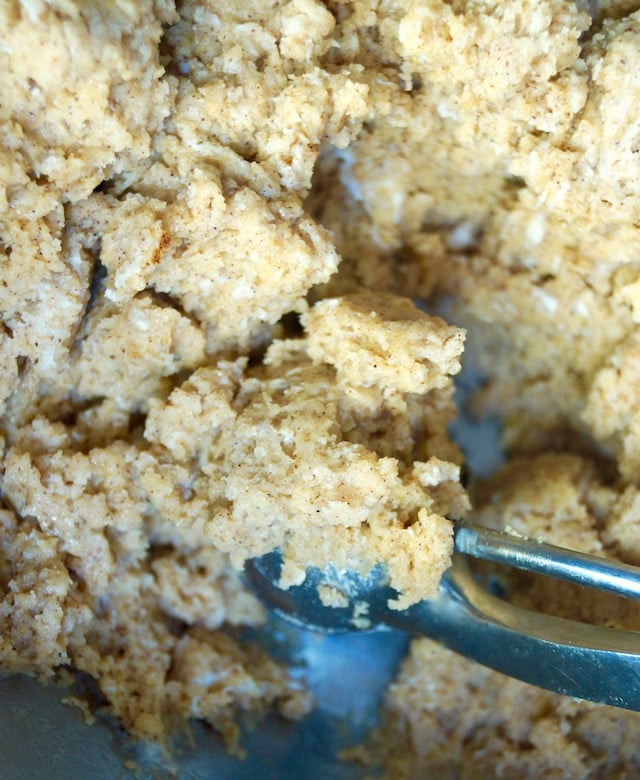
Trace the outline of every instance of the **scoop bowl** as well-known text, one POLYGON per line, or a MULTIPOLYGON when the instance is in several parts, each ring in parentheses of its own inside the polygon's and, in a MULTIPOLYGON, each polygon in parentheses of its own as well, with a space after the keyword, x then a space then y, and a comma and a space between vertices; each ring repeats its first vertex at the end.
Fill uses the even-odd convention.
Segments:
POLYGON ((397 594, 388 584, 383 567, 379 566, 365 577, 350 571, 309 569, 305 581, 286 590, 279 586, 281 558, 278 552, 246 563, 246 577, 254 592, 274 612, 300 626, 324 632, 340 632, 392 628, 433 639, 461 655, 512 677, 554 692, 592 701, 640 711, 640 633, 587 624, 523 609, 495 596, 473 576, 463 556, 455 553, 453 564, 443 577, 438 594, 403 611, 390 609, 387 602, 397 594))

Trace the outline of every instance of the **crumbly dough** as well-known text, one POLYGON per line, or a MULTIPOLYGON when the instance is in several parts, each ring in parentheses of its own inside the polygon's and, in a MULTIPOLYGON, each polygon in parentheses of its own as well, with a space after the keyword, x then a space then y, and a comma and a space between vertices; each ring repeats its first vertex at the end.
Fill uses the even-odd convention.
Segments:
MULTIPOLYGON (((448 432, 457 411, 453 385, 466 338, 484 379, 472 409, 501 418, 507 465, 498 482, 476 487, 476 519, 639 564, 640 370, 640 151, 636 111, 640 98, 640 3, 555 0, 313 0, 82 2, 75 0, 6 0, 0 9, 0 428, 0 666, 49 678, 65 666, 93 677, 107 707, 135 736, 161 739, 185 718, 203 718, 236 744, 239 717, 277 706, 287 717, 301 717, 311 705, 309 696, 284 668, 238 637, 245 626, 259 626, 266 616, 238 573, 246 559, 280 547, 283 554, 282 585, 300 583, 309 565, 367 569, 382 562, 398 594, 390 606, 401 609, 435 592, 452 550, 451 520, 467 515, 470 503, 460 481, 463 458, 448 432)), ((391 777, 438 772, 537 777, 630 776, 638 771, 637 716, 544 694, 462 661, 425 641, 418 641, 388 697, 381 751, 391 777)), ((524 605, 635 628, 629 608, 518 578, 513 597, 524 605)), ((322 598, 338 605, 341 594, 325 587, 322 598)))
POLYGON ((260 625, 265 611, 242 583, 239 571, 245 559, 281 547, 284 558, 282 584, 302 581, 307 565, 337 564, 362 569, 386 563, 400 608, 434 592, 451 556, 451 517, 462 516, 469 505, 459 481, 461 456, 446 431, 455 414, 451 376, 459 371, 465 334, 398 297, 362 292, 347 299, 327 299, 310 308, 305 294, 334 274, 340 259, 327 231, 308 215, 304 205, 321 147, 345 148, 370 114, 369 86, 359 66, 329 67, 322 60, 334 43, 335 16, 316 0, 246 4, 183 3, 178 13, 171 2, 81 4, 63 1, 4 3, 0 80, 4 145, 0 161, 2 436, 0 567, 0 661, 4 669, 51 676, 64 665, 93 677, 109 709, 136 736, 160 739, 184 717, 205 719, 235 744, 238 714, 256 715, 275 703, 290 718, 306 713, 311 699, 285 669, 234 637, 233 628, 260 625), (279 322, 284 315, 302 316, 302 333, 293 339, 279 322))
POLYGON ((429 777, 489 780, 498 777, 508 780, 546 778, 633 777, 639 769, 637 745, 640 734, 640 722, 635 714, 555 695, 503 676, 460 657, 429 640, 414 640, 397 681, 390 686, 383 712, 383 730, 372 754, 385 765, 384 777, 406 780, 418 777, 429 777))
POLYGON ((387 77, 370 85, 377 115, 345 153, 328 154, 318 172, 320 191, 313 201, 322 221, 330 227, 345 261, 334 283, 336 290, 358 283, 415 296, 453 298, 449 315, 469 329, 469 341, 488 382, 475 401, 478 412, 500 415, 505 420, 504 441, 511 451, 532 452, 587 437, 606 438, 612 456, 625 458, 627 475, 636 467, 622 429, 611 437, 601 437, 599 419, 608 413, 597 407, 603 370, 624 341, 633 341, 637 325, 639 209, 636 103, 640 88, 637 64, 640 17, 630 3, 595 4, 601 17, 592 27, 585 11, 572 2, 427 2, 386 3, 376 12, 359 2, 345 21, 343 35, 364 63, 385 62, 387 77))
POLYGON ((325 299, 304 317, 309 338, 274 342, 267 351, 262 366, 251 370, 244 359, 198 370, 164 401, 152 400, 144 437, 155 446, 141 456, 139 479, 151 501, 166 513, 166 499, 178 480, 197 510, 173 509, 171 514, 183 525, 193 523, 237 564, 280 546, 284 557, 283 584, 300 583, 308 565, 370 568, 378 562, 387 562, 392 585, 402 592, 396 604, 401 608, 434 592, 451 556, 451 525, 444 517, 461 517, 468 506, 459 482, 459 466, 443 458, 458 458, 454 447, 447 441, 446 426, 455 416, 449 372, 458 371, 463 333, 422 312, 403 299, 362 294, 345 299, 325 299), (343 334, 350 332, 355 343, 349 352, 369 366, 369 374, 332 367, 343 346, 343 334), (414 354, 414 362, 391 373, 381 343, 391 354, 414 354), (343 314, 343 327, 326 332, 326 308, 343 314))

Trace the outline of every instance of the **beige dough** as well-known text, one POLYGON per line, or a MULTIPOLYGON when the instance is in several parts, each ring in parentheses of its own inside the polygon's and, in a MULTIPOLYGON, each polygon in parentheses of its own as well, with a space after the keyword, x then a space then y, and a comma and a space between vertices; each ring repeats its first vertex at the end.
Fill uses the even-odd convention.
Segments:
MULTIPOLYGON (((261 625, 266 615, 239 575, 246 559, 281 548, 284 586, 304 581, 306 567, 332 564, 365 571, 382 562, 399 594, 390 606, 402 609, 434 593, 451 557, 453 520, 469 515, 470 501, 460 482, 463 459, 448 430, 457 413, 453 384, 466 346, 484 379, 471 408, 501 418, 507 465, 494 483, 474 486, 476 521, 544 536, 561 544, 639 563, 640 384, 640 12, 632 2, 573 3, 566 0, 340 0, 172 1, 5 0, 0 6, 0 485, 0 667, 52 679, 63 666, 93 677, 111 711, 134 736, 162 739, 186 718, 202 718, 238 749, 238 721, 276 706, 286 717, 301 718, 313 705, 299 678, 238 637, 237 627, 261 625)), ((418 640, 388 695, 381 730, 363 751, 396 778, 438 773, 515 777, 633 776, 639 763, 637 715, 569 701, 499 677, 418 640)), ((518 580, 515 597, 528 606, 636 628, 637 619, 627 608, 518 580)), ((340 605, 340 593, 323 589, 324 602, 340 605)))

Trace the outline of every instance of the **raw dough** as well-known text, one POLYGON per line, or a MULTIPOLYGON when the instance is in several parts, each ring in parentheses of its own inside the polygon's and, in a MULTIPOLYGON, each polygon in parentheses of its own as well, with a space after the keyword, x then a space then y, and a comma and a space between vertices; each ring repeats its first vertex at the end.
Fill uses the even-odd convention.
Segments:
MULTIPOLYGON (((640 129, 640 14, 637 3, 554 0, 257 0, 253 3, 156 0, 82 3, 71 0, 6 0, 0 9, 0 314, 0 665, 50 678, 64 665, 93 677, 108 707, 134 735, 159 739, 184 718, 204 718, 236 745, 238 717, 276 706, 290 718, 306 713, 311 699, 284 668, 238 638, 237 627, 260 625, 265 613, 238 574, 245 559, 280 546, 284 554, 283 584, 301 582, 307 566, 331 563, 362 569, 386 563, 400 609, 434 592, 451 555, 451 519, 465 516, 470 505, 460 482, 461 454, 447 432, 456 412, 452 376, 459 372, 465 332, 485 382, 473 401, 475 412, 500 416, 508 464, 495 483, 477 487, 476 520, 544 535, 558 542, 639 563, 640 367, 640 129)), ((480 669, 425 641, 417 641, 387 699, 383 729, 372 750, 394 777, 446 772, 528 777, 632 776, 638 772, 638 716, 562 699, 480 669)), ((637 619, 625 605, 577 599, 573 592, 519 580, 515 598, 533 607, 636 627, 637 619)))

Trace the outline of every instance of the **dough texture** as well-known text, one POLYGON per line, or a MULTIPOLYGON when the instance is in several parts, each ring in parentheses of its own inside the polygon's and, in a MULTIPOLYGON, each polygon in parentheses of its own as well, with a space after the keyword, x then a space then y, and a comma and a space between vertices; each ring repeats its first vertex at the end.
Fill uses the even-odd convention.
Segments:
MULTIPOLYGON (((287 718, 302 718, 313 704, 301 678, 243 637, 267 618, 240 573, 246 560, 279 548, 282 586, 300 584, 309 566, 369 570, 381 563, 396 593, 389 606, 400 610, 434 594, 452 558, 452 522, 466 518, 640 565, 640 3, 555 0, 183 0, 4 0, 0 5, 0 466, 0 668, 52 679, 65 667, 93 680, 101 702, 134 736, 162 740, 188 717, 207 721, 238 751, 240 724, 276 706, 287 718), (463 485, 464 456, 449 433, 461 402, 453 383, 465 360, 475 364, 481 382, 461 383, 468 413, 500 419, 505 469, 483 485, 471 476, 471 501, 463 485)), ((640 760, 638 716, 541 692, 455 657, 427 640, 416 641, 385 701, 380 729, 359 752, 393 777, 634 777, 640 760)), ((637 611, 624 603, 514 576, 510 597, 527 608, 638 630, 637 611)), ((341 606, 345 594, 324 586, 324 603, 341 606)))

